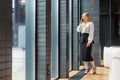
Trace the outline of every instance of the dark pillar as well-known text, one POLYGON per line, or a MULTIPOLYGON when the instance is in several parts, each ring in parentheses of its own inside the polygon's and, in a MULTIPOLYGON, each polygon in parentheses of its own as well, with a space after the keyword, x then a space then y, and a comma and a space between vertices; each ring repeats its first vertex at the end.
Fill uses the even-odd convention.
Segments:
POLYGON ((14 0, 13 4, 15 5, 14 11, 15 11, 14 15, 15 13, 14 17, 15 15, 14 20, 15 18, 14 22, 15 21, 14 23, 18 24, 18 18, 19 10, 18 12, 19 8, 19 0, 14 0))
POLYGON ((37 58, 36 65, 37 63, 36 67, 37 66, 36 70, 37 80, 51 80, 50 69, 50 64, 51 48, 51 0, 37 0, 37 4, 36 8, 37 12, 36 10, 37 13, 36 17, 37 25, 36 23, 37 28, 35 29, 37 29, 36 36, 37 34, 36 39, 37 39, 36 44, 36 50, 37 48, 36 57, 37 58))
POLYGON ((69 60, 68 48, 69 50, 68 45, 69 47, 68 42, 68 30, 69 26, 68 28, 69 24, 67 23, 69 23, 68 19, 69 21, 68 16, 69 18, 68 10, 69 12, 68 8, 69 6, 68 5, 68 1, 70 0, 60 0, 59 3, 59 77, 62 78, 67 78, 69 73, 69 65, 68 62, 69 64, 68 60, 69 60))
POLYGON ((79 23, 78 24, 79 20, 79 0, 72 0, 72 7, 73 5, 72 10, 72 15, 73 13, 72 18, 72 69, 75 70, 79 70, 79 47, 78 34, 76 30, 77 27, 79 23))
POLYGON ((3 1, 1 0, 0 3, 0 80, 12 80, 12 0, 3 0, 3 1))

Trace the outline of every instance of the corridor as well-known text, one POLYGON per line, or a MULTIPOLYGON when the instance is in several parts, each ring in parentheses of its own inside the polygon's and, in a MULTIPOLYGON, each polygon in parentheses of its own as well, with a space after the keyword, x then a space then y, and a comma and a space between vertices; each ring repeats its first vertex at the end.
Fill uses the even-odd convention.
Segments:
MULTIPOLYGON (((3 1, 1 0, 0 11, 1 9, 0 20, 0 57, 0 80, 109 80, 109 75, 111 80, 120 80, 119 76, 120 75, 116 76, 116 72, 120 74, 118 70, 120 63, 115 63, 120 61, 119 54, 120 52, 115 50, 113 51, 108 50, 108 54, 104 53, 106 47, 116 46, 120 46, 120 0, 89 0, 91 1, 85 0, 5 0, 3 1), (92 54, 97 70, 97 74, 93 75, 91 69, 88 75, 84 75, 84 67, 79 65, 83 64, 80 57, 82 53, 80 48, 80 41, 81 33, 77 32, 76 29, 82 19, 82 14, 87 11, 90 15, 90 21, 94 23, 94 39, 95 43, 92 48, 92 54), (112 65, 113 69, 117 69, 112 71, 111 65, 109 64, 114 56, 118 57, 112 61, 117 65, 112 65), (104 65, 99 62, 103 60, 107 63, 110 68, 108 68, 104 65), (117 79, 111 79, 112 76, 119 78, 117 79), (15 49, 12 49, 13 45, 15 49), (16 50, 15 48, 20 48, 16 50)), ((84 21, 85 23, 88 21, 84 21)))

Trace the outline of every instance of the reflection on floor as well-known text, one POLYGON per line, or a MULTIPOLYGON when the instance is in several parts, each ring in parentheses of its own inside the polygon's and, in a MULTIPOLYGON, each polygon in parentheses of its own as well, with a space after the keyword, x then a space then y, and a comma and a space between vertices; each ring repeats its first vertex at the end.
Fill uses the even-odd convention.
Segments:
POLYGON ((86 75, 84 75, 84 70, 82 66, 80 67, 80 71, 72 71, 69 73, 69 77, 71 78, 67 79, 58 79, 61 80, 109 80, 109 69, 104 67, 97 67, 97 72, 94 76, 92 73, 92 70, 90 70, 90 72, 86 75))
POLYGON ((25 80, 25 50, 20 48, 13 48, 12 51, 12 80, 25 80))

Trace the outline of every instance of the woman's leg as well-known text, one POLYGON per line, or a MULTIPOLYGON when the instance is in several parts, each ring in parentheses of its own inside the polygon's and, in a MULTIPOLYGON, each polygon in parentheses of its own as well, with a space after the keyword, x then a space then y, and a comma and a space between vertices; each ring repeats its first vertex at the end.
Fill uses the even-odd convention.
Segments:
POLYGON ((87 74, 89 72, 88 65, 88 61, 84 61, 85 70, 85 74, 87 74))
POLYGON ((96 70, 95 63, 94 61, 90 61, 91 66, 92 64, 93 74, 96 74, 96 70))
POLYGON ((96 69, 94 61, 90 61, 90 63, 94 69, 95 67, 96 69))
POLYGON ((88 69, 88 61, 84 61, 85 70, 86 69, 88 69))

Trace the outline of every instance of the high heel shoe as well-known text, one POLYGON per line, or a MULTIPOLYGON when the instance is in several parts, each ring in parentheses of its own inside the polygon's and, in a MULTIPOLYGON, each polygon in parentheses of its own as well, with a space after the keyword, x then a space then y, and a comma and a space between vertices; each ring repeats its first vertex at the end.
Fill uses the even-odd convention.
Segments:
POLYGON ((93 74, 96 74, 96 68, 93 68, 93 74))
POLYGON ((89 69, 85 69, 85 74, 84 72, 85 76, 89 71, 89 69))

